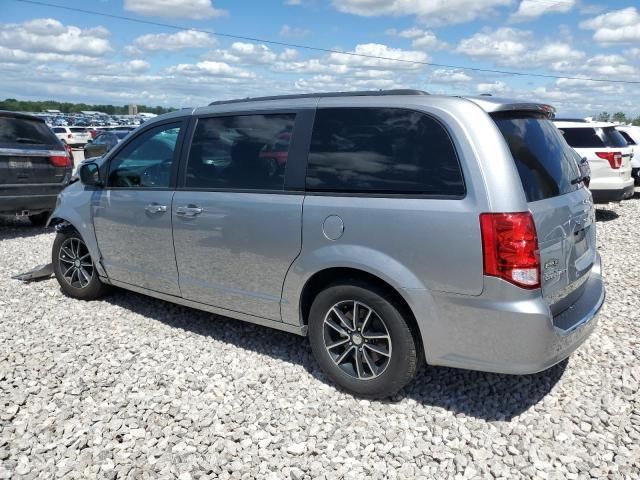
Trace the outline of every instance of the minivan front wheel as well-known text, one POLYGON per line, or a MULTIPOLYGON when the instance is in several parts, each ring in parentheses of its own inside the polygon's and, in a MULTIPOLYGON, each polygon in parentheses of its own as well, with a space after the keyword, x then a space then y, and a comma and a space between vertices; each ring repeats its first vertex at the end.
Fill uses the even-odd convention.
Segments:
POLYGON ((104 295, 109 287, 101 282, 88 249, 81 236, 75 231, 58 233, 54 241, 52 252, 52 262, 55 276, 63 292, 75 299, 92 300, 104 295))
POLYGON ((372 285, 357 282, 333 285, 320 292, 312 304, 309 315, 309 335, 313 353, 324 372, 340 387, 356 395, 373 398, 384 398, 393 395, 414 377, 418 362, 418 345, 409 326, 400 309, 384 292, 372 285))

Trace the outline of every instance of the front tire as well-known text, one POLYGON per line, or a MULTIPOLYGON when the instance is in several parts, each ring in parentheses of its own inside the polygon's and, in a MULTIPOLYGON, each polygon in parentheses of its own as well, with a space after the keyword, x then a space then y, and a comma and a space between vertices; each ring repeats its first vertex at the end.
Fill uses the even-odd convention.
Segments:
POLYGON ((355 282, 330 285, 318 294, 312 304, 309 315, 309 334, 312 350, 323 371, 341 388, 355 395, 370 398, 386 398, 394 394, 412 380, 417 370, 419 354, 419 345, 400 307, 382 290, 370 284, 355 282))
POLYGON ((108 292, 108 286, 101 282, 87 247, 79 233, 75 231, 58 233, 54 241, 52 252, 52 262, 55 276, 61 288, 65 294, 73 298, 83 300, 93 300, 102 296, 108 292))

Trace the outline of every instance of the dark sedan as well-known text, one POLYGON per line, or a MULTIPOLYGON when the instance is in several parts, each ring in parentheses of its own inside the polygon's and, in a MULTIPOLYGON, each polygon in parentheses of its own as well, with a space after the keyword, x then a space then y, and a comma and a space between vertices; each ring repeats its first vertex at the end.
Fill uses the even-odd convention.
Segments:
POLYGON ((85 159, 102 156, 109 151, 131 132, 127 130, 106 130, 102 131, 99 131, 95 138, 84 146, 84 157, 85 159))

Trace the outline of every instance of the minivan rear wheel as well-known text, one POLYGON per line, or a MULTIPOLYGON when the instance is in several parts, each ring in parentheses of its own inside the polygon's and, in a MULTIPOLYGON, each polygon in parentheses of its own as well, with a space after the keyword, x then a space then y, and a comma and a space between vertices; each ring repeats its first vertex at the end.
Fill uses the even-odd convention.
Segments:
POLYGON ((54 241, 52 252, 52 261, 54 273, 59 284, 64 293, 73 298, 83 300, 92 300, 100 297, 107 293, 109 287, 100 281, 93 260, 83 239, 77 231, 59 232, 54 241))
POLYGON ((351 283, 334 284, 321 291, 313 301, 309 315, 309 334, 312 350, 322 370, 338 385, 352 394, 370 398, 385 398, 394 394, 409 382, 415 375, 418 363, 418 344, 407 321, 401 312, 401 308, 382 290, 372 285, 355 281, 351 283))

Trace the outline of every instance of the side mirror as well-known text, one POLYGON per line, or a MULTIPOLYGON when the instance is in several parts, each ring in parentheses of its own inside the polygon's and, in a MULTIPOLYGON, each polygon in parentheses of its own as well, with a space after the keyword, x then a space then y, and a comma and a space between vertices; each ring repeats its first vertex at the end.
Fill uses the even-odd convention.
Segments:
POLYGON ((102 186, 103 183, 100 177, 100 171, 98 165, 94 162, 89 162, 81 165, 80 167, 79 176, 81 181, 84 185, 91 186, 102 186))

